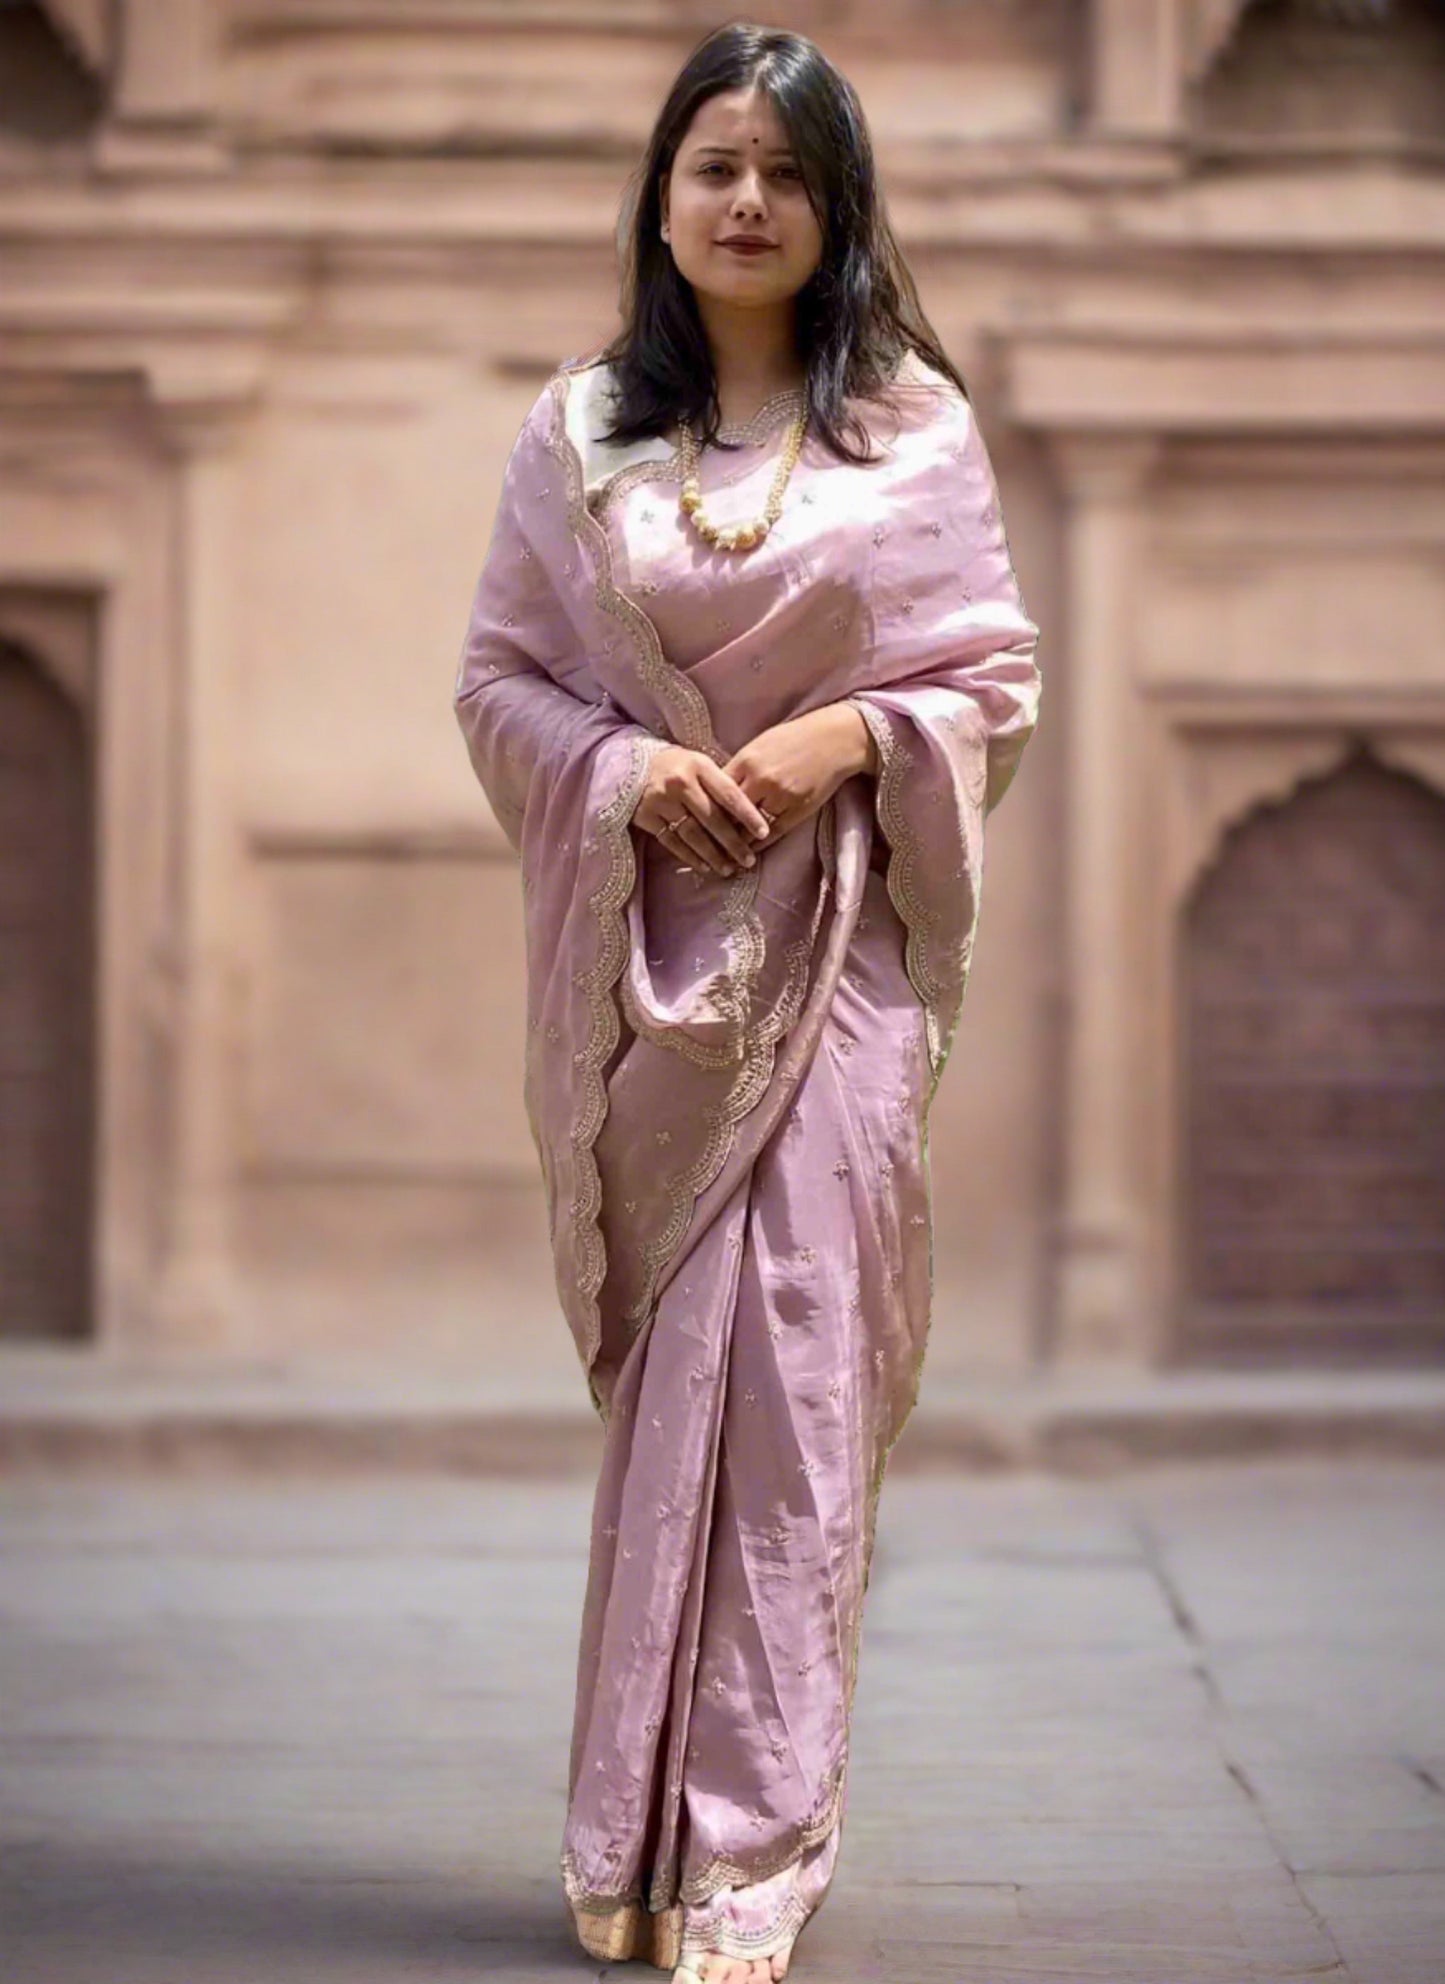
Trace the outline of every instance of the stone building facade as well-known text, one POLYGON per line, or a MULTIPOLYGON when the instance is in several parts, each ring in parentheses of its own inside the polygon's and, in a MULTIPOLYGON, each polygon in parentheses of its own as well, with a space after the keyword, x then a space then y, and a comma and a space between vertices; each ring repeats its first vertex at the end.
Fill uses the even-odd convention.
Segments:
MULTIPOLYGON (((460 1361, 515 1386, 570 1382, 520 1091, 522 952, 517 874, 468 769, 449 705, 455 660, 505 453, 540 380, 612 323, 617 198, 670 74, 723 9, 677 0, 54 0, 0 6, 0 1332, 148 1355, 188 1348, 250 1357, 460 1361)), ((932 1125, 938 1307, 929 1359, 947 1374, 1071 1365, 1439 1357, 1445 1325, 1445 11, 1422 0, 821 0, 761 15, 813 34, 856 82, 873 125, 891 211, 933 321, 969 379, 993 452, 1047 685, 1041 729, 992 832, 978 962, 932 1125)))

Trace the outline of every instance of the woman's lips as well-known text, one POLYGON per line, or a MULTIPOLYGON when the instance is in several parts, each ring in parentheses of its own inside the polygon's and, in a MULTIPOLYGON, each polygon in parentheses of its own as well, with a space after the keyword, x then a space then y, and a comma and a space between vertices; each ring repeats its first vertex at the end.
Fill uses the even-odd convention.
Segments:
POLYGON ((719 244, 731 252, 745 256, 755 256, 774 251, 772 244, 763 244, 740 242, 724 242, 719 244))

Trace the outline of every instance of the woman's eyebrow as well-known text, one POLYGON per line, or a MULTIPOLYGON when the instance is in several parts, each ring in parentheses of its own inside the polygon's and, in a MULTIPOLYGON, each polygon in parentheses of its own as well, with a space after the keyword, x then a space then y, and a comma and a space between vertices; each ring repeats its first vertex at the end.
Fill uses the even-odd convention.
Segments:
MULTIPOLYGON (((714 153, 726 156, 738 156, 741 148, 716 144, 708 144, 697 148, 699 153, 714 153)), ((768 147, 769 156, 792 156, 792 147, 788 146, 768 147)))

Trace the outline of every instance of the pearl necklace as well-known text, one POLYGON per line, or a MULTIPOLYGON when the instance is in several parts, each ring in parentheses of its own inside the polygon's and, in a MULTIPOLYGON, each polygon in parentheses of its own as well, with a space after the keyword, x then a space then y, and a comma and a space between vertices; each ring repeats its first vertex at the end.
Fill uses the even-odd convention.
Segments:
POLYGON ((690 424, 684 419, 679 422, 681 460, 684 473, 679 505, 699 535, 716 549, 728 551, 748 550, 763 541, 780 514, 784 490, 798 457, 807 426, 807 410, 805 406, 790 424, 762 515, 752 521, 719 527, 703 513, 700 485, 697 472, 700 452, 690 424))

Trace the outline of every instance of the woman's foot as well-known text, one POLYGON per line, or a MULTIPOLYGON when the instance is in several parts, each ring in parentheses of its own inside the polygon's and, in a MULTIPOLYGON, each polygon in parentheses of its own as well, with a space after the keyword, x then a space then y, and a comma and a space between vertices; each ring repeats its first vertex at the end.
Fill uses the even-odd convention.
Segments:
POLYGON ((691 1958, 675 1970, 672 1984, 778 1984, 787 1974, 792 1948, 792 1938, 772 1955, 753 1959, 741 1959, 714 1952, 691 1958))

